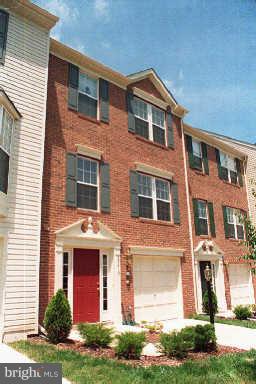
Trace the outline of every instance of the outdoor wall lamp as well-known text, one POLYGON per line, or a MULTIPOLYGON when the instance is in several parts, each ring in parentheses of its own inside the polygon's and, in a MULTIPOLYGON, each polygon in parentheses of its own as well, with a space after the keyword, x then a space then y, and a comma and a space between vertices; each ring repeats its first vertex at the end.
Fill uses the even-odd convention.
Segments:
POLYGON ((127 268, 126 275, 126 282, 127 286, 129 286, 131 282, 131 273, 127 268))

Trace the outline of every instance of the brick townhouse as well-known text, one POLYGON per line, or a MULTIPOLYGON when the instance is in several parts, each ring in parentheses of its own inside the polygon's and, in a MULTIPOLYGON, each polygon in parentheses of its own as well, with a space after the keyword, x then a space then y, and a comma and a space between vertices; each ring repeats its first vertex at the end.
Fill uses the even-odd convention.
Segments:
POLYGON ((213 285, 218 301, 219 311, 223 313, 238 304, 245 304, 254 303, 254 292, 252 278, 249 266, 240 259, 243 252, 239 242, 245 238, 244 227, 239 217, 248 212, 248 204, 246 188, 246 181, 243 174, 247 164, 247 154, 241 149, 230 145, 216 136, 211 135, 204 131, 196 129, 184 123, 184 129, 186 137, 187 169, 191 220, 193 227, 193 241, 196 294, 196 305, 197 311, 201 312, 202 296, 206 289, 206 284, 203 271, 207 263, 211 266, 213 278, 213 285))
POLYGON ((203 271, 207 262, 211 266, 215 290, 218 298, 220 311, 224 312, 234 304, 254 301, 251 275, 246 265, 238 262, 241 251, 237 243, 244 235, 244 230, 236 213, 248 211, 246 190, 243 181, 243 164, 246 157, 244 153, 185 124, 186 141, 182 121, 187 111, 175 99, 152 68, 126 77, 51 38, 49 69, 43 190, 40 275, 40 322, 50 298, 59 287, 64 289, 70 301, 74 323, 82 322, 145 320, 154 321, 184 317, 196 311, 201 312, 202 296, 205 289, 203 271))
POLYGON ((187 201, 185 185, 184 156, 182 117, 186 112, 176 101, 153 70, 147 70, 128 76, 124 76, 54 40, 51 40, 49 72, 43 194, 40 282, 40 316, 42 320, 46 305, 56 289, 64 287, 70 301, 75 323, 81 321, 119 321, 132 319, 153 321, 181 317, 195 311, 191 249, 189 238, 187 201))

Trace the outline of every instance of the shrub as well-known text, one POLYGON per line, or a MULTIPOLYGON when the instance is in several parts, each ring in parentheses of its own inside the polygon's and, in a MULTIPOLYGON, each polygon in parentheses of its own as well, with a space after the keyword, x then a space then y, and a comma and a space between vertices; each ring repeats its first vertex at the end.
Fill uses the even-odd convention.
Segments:
POLYGON ((117 337, 117 345, 115 349, 115 351, 118 357, 123 357, 127 359, 139 359, 141 355, 142 350, 145 344, 146 338, 145 333, 143 332, 138 333, 130 332, 126 332, 119 335, 117 337))
POLYGON ((237 319, 241 320, 245 320, 250 317, 252 316, 252 312, 249 306, 248 306, 239 305, 234 308, 234 311, 233 311, 237 319))
POLYGON ((188 355, 188 351, 194 349, 194 327, 186 327, 179 332, 177 330, 170 333, 162 333, 160 336, 160 351, 169 357, 175 357, 180 359, 184 358, 188 355))
POLYGON ((205 325, 197 325, 195 328, 195 337, 194 341, 195 345, 195 350, 198 351, 213 351, 217 349, 215 330, 214 326, 211 324, 207 324, 205 325))
POLYGON ((86 346, 95 347, 104 347, 102 348, 109 346, 113 339, 113 329, 105 326, 104 324, 100 323, 95 324, 89 323, 82 323, 78 324, 78 329, 83 340, 86 346))
MULTIPOLYGON (((207 290, 204 294, 203 299, 203 311, 207 314, 209 315, 210 314, 209 309, 209 303, 208 292, 207 290)), ((213 309, 215 315, 218 311, 218 307, 216 294, 212 291, 212 297, 213 309)))
POLYGON ((190 350, 193 350, 195 345, 195 327, 193 326, 187 326, 181 330, 181 333, 185 342, 186 342, 190 350))
POLYGON ((69 303, 63 290, 61 288, 52 298, 48 305, 46 309, 44 320, 44 326, 47 332, 47 337, 52 343, 56 344, 65 340, 68 336, 72 327, 72 319, 70 307, 69 303))

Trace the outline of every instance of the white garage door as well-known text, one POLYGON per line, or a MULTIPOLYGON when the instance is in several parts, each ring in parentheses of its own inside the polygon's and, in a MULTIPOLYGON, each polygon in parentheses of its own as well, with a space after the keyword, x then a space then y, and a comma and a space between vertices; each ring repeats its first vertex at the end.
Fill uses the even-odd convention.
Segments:
POLYGON ((243 264, 229 264, 229 278, 231 294, 231 303, 233 307, 240 304, 246 305, 254 302, 253 297, 253 292, 250 274, 249 270, 247 265, 243 264))
POLYGON ((175 259, 166 257, 136 256, 134 259, 134 283, 135 305, 135 320, 138 321, 146 320, 151 322, 163 320, 172 319, 179 317, 178 304, 180 297, 179 279, 180 265, 180 261, 175 259))

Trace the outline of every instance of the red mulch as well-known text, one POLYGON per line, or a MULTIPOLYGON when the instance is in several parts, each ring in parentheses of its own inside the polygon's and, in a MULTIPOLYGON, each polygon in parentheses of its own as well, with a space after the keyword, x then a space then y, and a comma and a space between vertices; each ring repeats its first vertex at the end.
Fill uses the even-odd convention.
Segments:
MULTIPOLYGON (((79 354, 89 355, 92 357, 101 358, 105 358, 121 362, 129 365, 146 367, 154 365, 177 366, 181 365, 188 360, 199 360, 206 359, 212 356, 221 356, 226 354, 233 353, 245 352, 244 350, 236 348, 218 345, 217 351, 211 352, 189 352, 187 359, 180 360, 173 358, 169 358, 165 356, 155 357, 147 356, 143 356, 138 360, 132 360, 118 359, 115 355, 115 351, 111 348, 92 348, 86 347, 82 342, 74 341, 69 339, 64 343, 59 343, 56 347, 61 350, 71 350, 81 353, 79 354)), ((30 338, 29 337, 29 341, 36 344, 50 344, 46 339, 39 336, 35 336, 30 338)), ((153 336, 159 340, 159 334, 150 334, 147 338, 147 342, 153 342, 153 336)))

